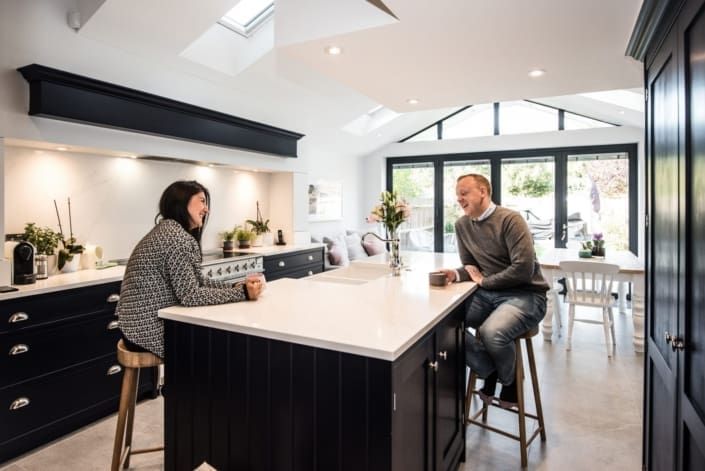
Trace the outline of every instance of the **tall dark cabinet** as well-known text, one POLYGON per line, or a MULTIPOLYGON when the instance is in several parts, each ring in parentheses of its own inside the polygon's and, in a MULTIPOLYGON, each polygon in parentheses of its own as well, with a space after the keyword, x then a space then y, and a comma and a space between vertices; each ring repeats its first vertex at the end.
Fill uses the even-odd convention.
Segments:
POLYGON ((651 1, 645 0, 628 51, 631 56, 644 61, 646 93, 646 202, 647 212, 646 293, 646 338, 644 406, 644 468, 651 470, 705 470, 705 0, 651 1))

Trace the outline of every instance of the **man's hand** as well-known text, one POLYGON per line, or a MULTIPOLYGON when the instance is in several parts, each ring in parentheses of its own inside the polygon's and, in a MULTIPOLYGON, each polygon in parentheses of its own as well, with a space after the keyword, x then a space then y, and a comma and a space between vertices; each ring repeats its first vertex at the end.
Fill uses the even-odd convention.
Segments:
POLYGON ((484 277, 480 271, 476 266, 472 265, 467 265, 466 264, 465 269, 468 273, 471 279, 476 283, 481 286, 484 277))
POLYGON ((455 281, 456 281, 456 271, 452 269, 444 269, 442 268, 436 271, 441 272, 445 274, 446 276, 447 283, 451 283, 455 281))

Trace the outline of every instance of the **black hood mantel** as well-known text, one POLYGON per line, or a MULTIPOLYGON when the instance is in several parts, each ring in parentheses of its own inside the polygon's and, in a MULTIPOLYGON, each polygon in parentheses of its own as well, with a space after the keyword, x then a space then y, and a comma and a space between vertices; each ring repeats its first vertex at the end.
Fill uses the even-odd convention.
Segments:
POLYGON ((31 64, 17 69, 30 84, 29 115, 49 118, 151 134, 287 157, 297 157, 297 141, 304 135, 293 132, 132 89, 35 64, 31 64))

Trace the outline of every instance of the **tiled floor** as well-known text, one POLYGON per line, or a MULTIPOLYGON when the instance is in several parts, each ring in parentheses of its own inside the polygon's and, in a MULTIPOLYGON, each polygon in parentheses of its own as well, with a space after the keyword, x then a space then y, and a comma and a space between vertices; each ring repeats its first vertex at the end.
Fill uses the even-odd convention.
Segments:
MULTIPOLYGON (((601 326, 576 323, 572 351, 566 353, 564 339, 554 335, 553 343, 545 343, 540 336, 533 338, 547 429, 547 441, 542 444, 538 438, 530 446, 528 470, 639 470, 641 461, 643 356, 635 354, 632 347, 632 329, 631 316, 616 313, 617 349, 614 359, 607 359, 601 326)), ((0 471, 36 471, 61 470, 84 471, 109 469, 116 421, 114 416, 98 422, 75 433, 1 466, 0 471)), ((471 425, 467 430, 467 461, 458 468, 463 471, 506 470, 520 470, 518 442, 471 425)), ((162 399, 138 404, 134 442, 137 447, 154 446, 162 441, 163 408, 162 399)), ((160 453, 133 456, 130 469, 141 471, 162 470, 163 459, 160 453)), ((490 417, 516 429, 516 415, 493 408, 490 417)))

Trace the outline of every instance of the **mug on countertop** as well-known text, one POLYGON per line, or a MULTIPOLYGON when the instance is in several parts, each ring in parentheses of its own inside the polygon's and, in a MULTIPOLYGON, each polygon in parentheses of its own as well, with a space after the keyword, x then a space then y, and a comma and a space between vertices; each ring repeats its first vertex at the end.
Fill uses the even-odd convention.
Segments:
POLYGON ((447 286, 447 275, 443 272, 429 272, 429 284, 432 286, 447 286))

